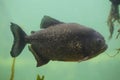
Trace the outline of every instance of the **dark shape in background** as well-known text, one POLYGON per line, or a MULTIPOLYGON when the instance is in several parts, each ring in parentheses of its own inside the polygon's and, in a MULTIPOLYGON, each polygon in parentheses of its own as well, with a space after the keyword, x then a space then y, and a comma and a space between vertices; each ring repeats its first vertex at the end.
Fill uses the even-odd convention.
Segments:
POLYGON ((108 17, 107 24, 108 25, 110 34, 109 39, 111 39, 114 32, 114 25, 116 21, 120 24, 120 20, 119 9, 120 0, 109 0, 112 4, 111 5, 111 9, 108 17))

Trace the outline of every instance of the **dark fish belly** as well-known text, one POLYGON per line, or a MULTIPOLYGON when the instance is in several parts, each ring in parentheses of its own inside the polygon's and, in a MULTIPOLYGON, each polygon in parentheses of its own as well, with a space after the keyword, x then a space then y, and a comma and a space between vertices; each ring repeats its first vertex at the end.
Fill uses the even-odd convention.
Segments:
MULTIPOLYGON (((37 47, 36 46, 35 50, 40 58, 41 56, 50 60, 66 61, 78 61, 82 59, 83 59, 84 56, 80 53, 83 52, 81 50, 77 48, 75 49, 76 48, 73 49, 72 47, 68 46, 61 47, 60 46, 56 47, 46 47, 42 48, 44 47, 39 47, 39 48, 37 47)), ((35 47, 34 45, 31 46, 35 47)))

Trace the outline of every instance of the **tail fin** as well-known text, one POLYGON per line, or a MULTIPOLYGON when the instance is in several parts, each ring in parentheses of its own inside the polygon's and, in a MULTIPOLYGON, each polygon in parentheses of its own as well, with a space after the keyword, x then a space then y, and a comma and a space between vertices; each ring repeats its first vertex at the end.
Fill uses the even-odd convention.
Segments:
POLYGON ((17 24, 11 23, 11 26, 10 26, 12 33, 14 37, 14 40, 11 51, 10 53, 12 57, 16 57, 21 53, 24 48, 26 44, 25 39, 26 34, 17 24))

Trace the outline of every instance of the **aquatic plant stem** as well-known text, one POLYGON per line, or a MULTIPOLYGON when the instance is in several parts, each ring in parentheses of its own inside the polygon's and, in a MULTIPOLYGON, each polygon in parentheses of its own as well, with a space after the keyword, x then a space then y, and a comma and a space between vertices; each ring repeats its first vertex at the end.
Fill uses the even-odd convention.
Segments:
POLYGON ((13 58, 13 60, 11 68, 11 73, 10 80, 14 80, 15 67, 15 58, 13 58))
POLYGON ((44 80, 44 76, 41 77, 38 73, 36 80, 44 80))

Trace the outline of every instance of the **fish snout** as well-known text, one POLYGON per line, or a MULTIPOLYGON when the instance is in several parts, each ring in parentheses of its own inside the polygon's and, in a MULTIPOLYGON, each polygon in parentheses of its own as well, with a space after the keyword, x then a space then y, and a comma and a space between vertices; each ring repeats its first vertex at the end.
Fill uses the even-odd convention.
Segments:
POLYGON ((104 40, 100 40, 98 41, 99 47, 98 45, 100 53, 104 52, 108 47, 108 46, 105 42, 104 40))
POLYGON ((108 48, 107 44, 106 44, 104 39, 100 38, 99 37, 96 41, 96 49, 98 49, 98 52, 103 52, 108 48))

